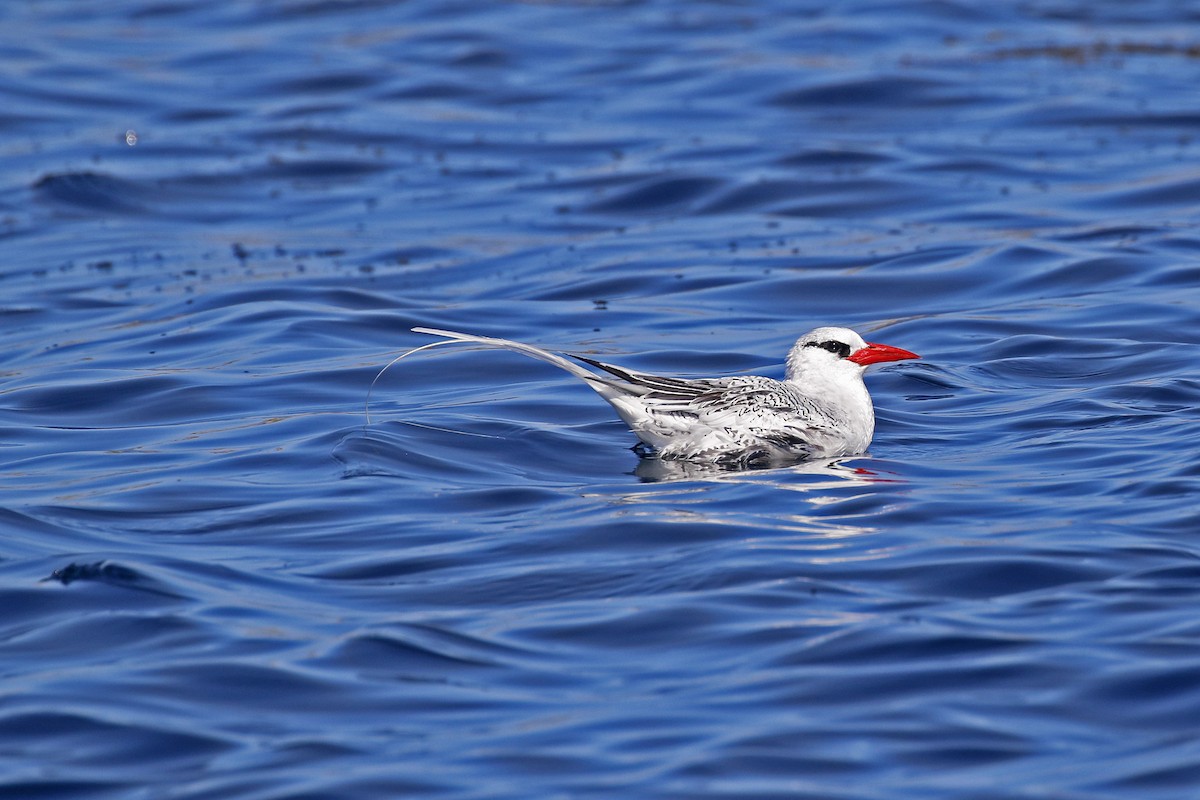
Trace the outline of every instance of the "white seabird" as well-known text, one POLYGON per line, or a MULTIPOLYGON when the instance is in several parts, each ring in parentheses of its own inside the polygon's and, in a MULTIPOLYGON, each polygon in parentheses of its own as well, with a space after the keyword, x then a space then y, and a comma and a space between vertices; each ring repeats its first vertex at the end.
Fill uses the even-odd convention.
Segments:
POLYGON ((688 380, 633 371, 576 354, 570 357, 601 372, 595 372, 558 354, 522 342, 417 326, 414 332, 511 350, 556 365, 580 379, 607 400, 640 441, 639 453, 669 459, 715 462, 728 465, 745 465, 811 458, 835 457, 863 453, 872 439, 875 423, 872 402, 863 381, 864 370, 872 364, 919 358, 915 353, 893 346, 866 342, 855 331, 840 327, 819 327, 800 337, 788 353, 784 381, 752 375, 688 380))

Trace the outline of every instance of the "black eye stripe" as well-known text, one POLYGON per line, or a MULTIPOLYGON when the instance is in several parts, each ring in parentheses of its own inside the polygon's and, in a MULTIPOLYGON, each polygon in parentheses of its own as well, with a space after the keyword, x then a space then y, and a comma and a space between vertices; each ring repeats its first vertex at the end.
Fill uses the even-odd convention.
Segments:
POLYGON ((851 352, 850 346, 845 343, 831 340, 820 342, 808 342, 803 346, 810 347, 819 347, 828 351, 836 355, 840 358, 845 358, 849 356, 851 352))

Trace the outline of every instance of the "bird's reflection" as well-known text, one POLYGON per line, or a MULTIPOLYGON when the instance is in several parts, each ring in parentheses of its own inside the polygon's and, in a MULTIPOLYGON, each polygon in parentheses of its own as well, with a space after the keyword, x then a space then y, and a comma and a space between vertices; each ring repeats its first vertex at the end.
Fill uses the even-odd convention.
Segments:
MULTIPOLYGON (((848 458, 822 459, 802 459, 758 461, 748 465, 718 462, 705 462, 661 459, 652 455, 641 455, 633 474, 642 482, 651 483, 693 480, 736 480, 767 471, 785 471, 793 475, 826 476, 832 480, 832 485, 842 485, 846 482, 864 484, 884 479, 867 469, 847 464, 848 458)), ((805 483, 815 489, 831 484, 820 481, 805 483)))
POLYGON ((742 540, 753 546, 805 551, 810 560, 830 561, 847 559, 840 542, 877 532, 871 522, 875 504, 859 502, 899 479, 858 465, 867 455, 757 465, 751 469, 726 469, 712 463, 642 458, 634 472, 641 482, 638 487, 607 486, 594 493, 621 509, 615 512, 633 524, 650 519, 655 525, 678 523, 694 530, 699 526, 720 526, 743 531, 742 540), (740 491, 723 491, 735 484, 740 491))

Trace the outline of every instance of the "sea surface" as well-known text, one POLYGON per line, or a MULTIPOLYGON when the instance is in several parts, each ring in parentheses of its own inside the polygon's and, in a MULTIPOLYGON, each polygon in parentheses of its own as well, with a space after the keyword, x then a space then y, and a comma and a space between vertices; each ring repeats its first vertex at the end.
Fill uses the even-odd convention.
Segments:
POLYGON ((851 800, 1180 800, 1200 793, 1200 9, 1181 2, 602 2, 56 0, 0 4, 0 797, 144 800, 687 798, 851 800), (409 356, 376 377, 395 356, 432 340, 409 330, 422 325, 502 336, 669 375, 781 374, 783 355, 800 333, 831 323, 922 355, 869 373, 879 424, 868 455, 736 473, 638 458, 633 437, 600 398, 565 372, 513 353, 454 345, 409 356))

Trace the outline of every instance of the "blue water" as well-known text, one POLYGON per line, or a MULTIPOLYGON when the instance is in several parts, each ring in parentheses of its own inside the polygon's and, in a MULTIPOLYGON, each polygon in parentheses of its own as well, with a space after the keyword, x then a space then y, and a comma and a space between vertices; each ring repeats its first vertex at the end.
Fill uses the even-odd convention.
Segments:
POLYGON ((839 799, 1180 798, 1200 795, 1200 409, 1200 12, 1180 3, 717 3, 191 2, 64 0, 0 5, 0 796, 7 798, 802 798, 839 799), (868 375, 880 423, 869 455, 773 470, 722 473, 637 459, 633 437, 591 391, 555 368, 508 353, 447 346, 397 363, 377 384, 365 425, 366 389, 383 363, 428 339, 407 332, 420 324, 515 338, 672 375, 776 374, 792 340, 817 324, 840 324, 924 356, 868 375))

